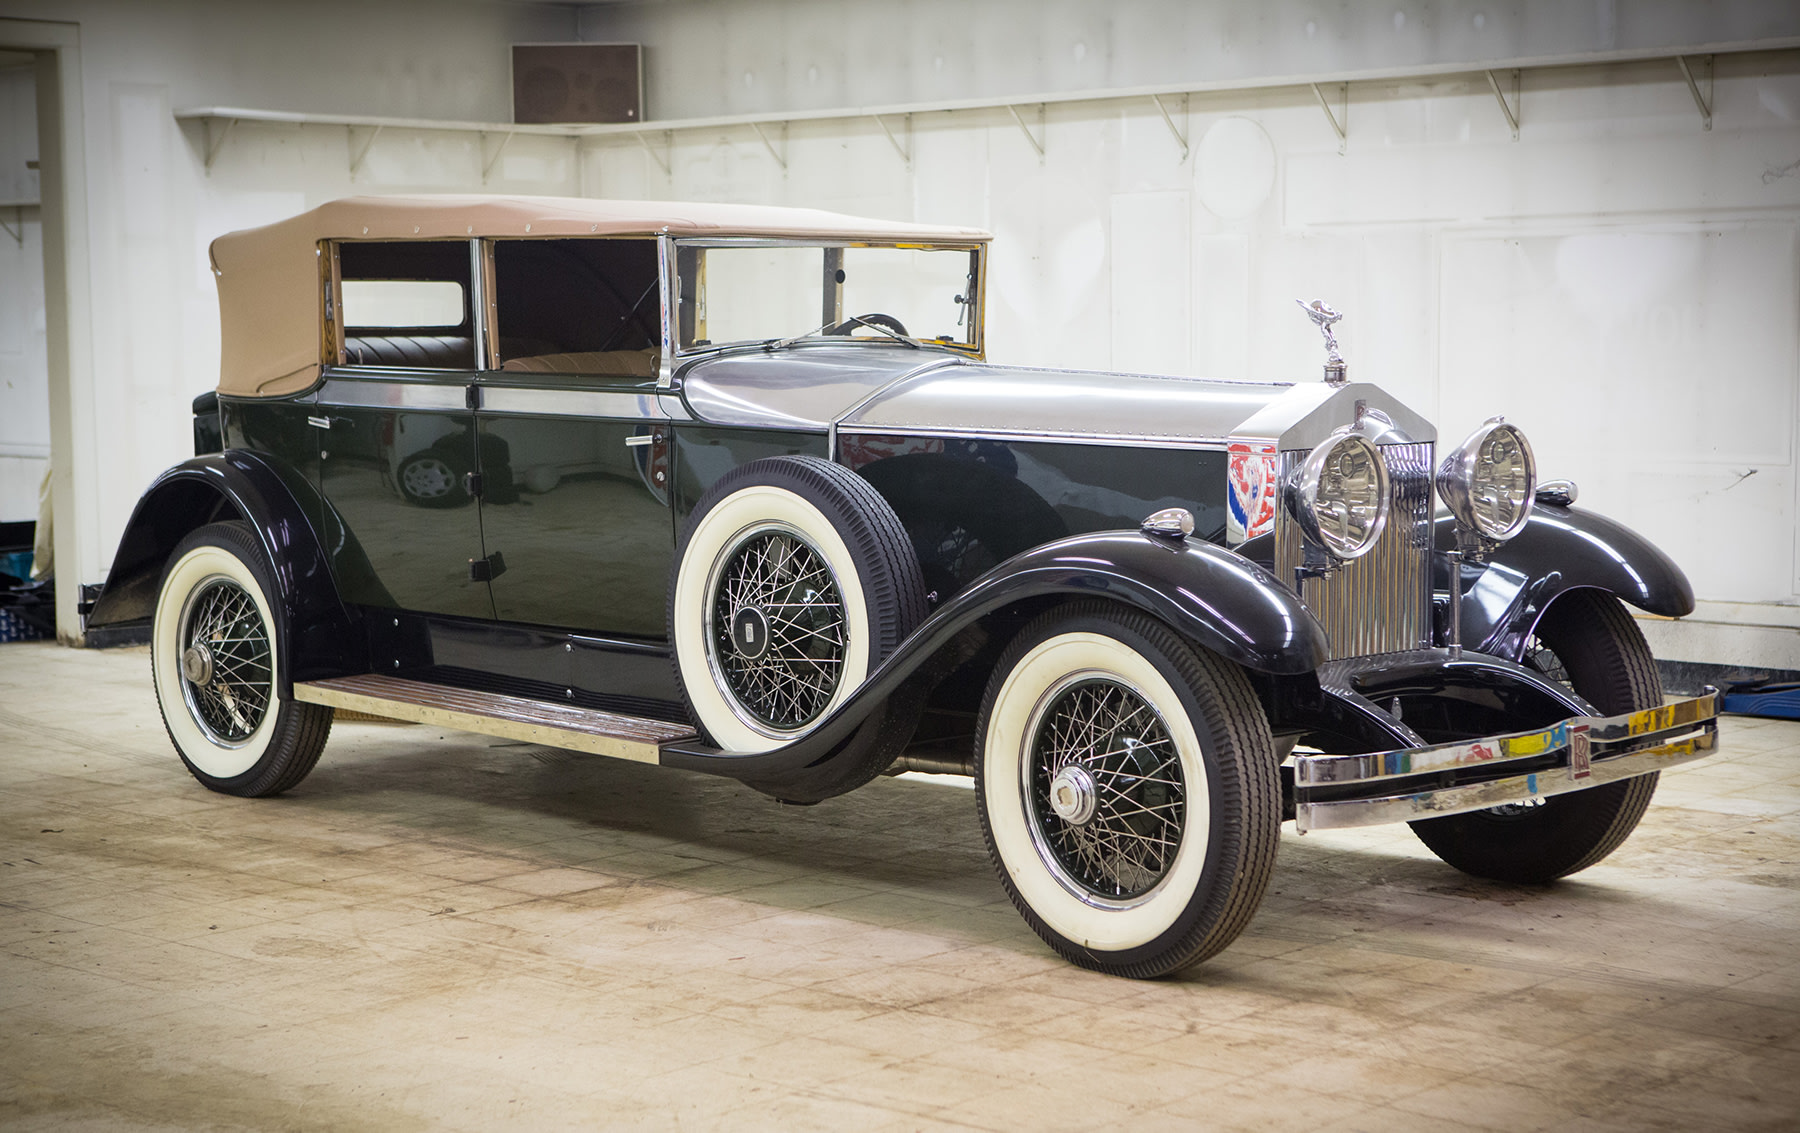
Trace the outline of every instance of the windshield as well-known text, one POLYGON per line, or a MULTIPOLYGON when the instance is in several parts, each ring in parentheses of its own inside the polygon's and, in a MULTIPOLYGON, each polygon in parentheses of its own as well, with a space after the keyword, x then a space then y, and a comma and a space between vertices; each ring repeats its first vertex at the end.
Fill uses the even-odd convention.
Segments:
POLYGON ((709 246, 683 243, 679 248, 680 301, 678 339, 680 350, 801 338, 811 335, 892 342, 899 336, 967 349, 978 348, 978 252, 969 248, 772 246, 747 243, 709 246))

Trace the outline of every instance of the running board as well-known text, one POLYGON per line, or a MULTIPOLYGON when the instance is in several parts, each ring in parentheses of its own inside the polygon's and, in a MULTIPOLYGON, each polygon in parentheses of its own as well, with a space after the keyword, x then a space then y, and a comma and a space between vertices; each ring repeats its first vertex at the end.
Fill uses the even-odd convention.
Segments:
POLYGON ((400 720, 417 722, 646 763, 659 763, 663 743, 696 738, 695 730, 687 725, 574 707, 561 704, 373 674, 294 683, 295 700, 400 720))

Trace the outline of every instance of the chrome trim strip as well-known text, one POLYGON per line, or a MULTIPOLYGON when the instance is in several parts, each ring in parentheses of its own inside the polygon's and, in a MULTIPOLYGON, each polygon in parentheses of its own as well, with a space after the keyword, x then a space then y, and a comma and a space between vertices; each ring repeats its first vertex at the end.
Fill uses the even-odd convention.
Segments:
POLYGON ((516 415, 667 420, 669 415, 659 394, 534 388, 492 384, 483 384, 483 412, 516 415))
POLYGON ((725 248, 738 247, 767 248, 787 247, 818 248, 832 247, 895 248, 907 250, 974 251, 989 242, 987 238, 972 237, 950 241, 925 239, 915 241, 900 238, 890 234, 876 239, 862 239, 854 237, 685 236, 673 238, 679 245, 706 248, 725 248))
POLYGON ((668 390, 673 385, 676 296, 674 242, 672 237, 664 233, 657 238, 661 309, 660 329, 661 349, 659 359, 658 386, 668 390))
POLYGON ((1716 747, 1716 725, 1709 723, 1701 734, 1608 759, 1594 759, 1587 776, 1580 776, 1575 768, 1563 767, 1482 783, 1377 799, 1296 804, 1296 825, 1299 832, 1401 822, 1450 815, 1539 799, 1659 771, 1701 758, 1716 747))
POLYGON ((452 410, 468 412, 466 388, 471 384, 472 375, 464 373, 452 385, 433 382, 328 378, 318 392, 317 402, 318 406, 370 407, 412 410, 452 410))
POLYGON ((1167 448, 1224 451, 1227 441, 1217 437, 1164 436, 1149 434, 1111 434, 1051 431, 1024 432, 975 428, 950 427, 838 425, 837 436, 924 437, 965 438, 970 437, 1009 442, 1077 442, 1111 446, 1151 446, 1167 448))
POLYGON ((487 335, 487 321, 488 309, 483 239, 471 239, 469 243, 471 279, 468 299, 472 328, 472 341, 474 357, 478 363, 478 369, 488 369, 487 335))
MULTIPOLYGON (((1498 765, 1510 761, 1534 758, 1572 747, 1576 734, 1585 734, 1591 744, 1611 745, 1635 738, 1700 727, 1717 718, 1717 694, 1708 694, 1648 709, 1606 717, 1577 715, 1545 728, 1463 742, 1356 755, 1303 755, 1295 758, 1295 786, 1342 785, 1463 768, 1498 765)), ((1596 759, 1606 759, 1604 753, 1596 753, 1596 759)))

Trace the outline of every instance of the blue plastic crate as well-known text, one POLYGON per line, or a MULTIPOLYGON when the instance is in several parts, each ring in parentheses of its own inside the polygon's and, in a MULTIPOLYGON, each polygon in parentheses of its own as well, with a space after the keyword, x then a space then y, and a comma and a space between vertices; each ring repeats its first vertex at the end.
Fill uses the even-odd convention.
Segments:
POLYGON ((1787 683, 1734 686, 1726 691, 1721 705, 1724 712, 1751 716, 1793 719, 1800 719, 1800 683, 1787 683))
POLYGON ((18 616, 12 609, 0 607, 0 643, 4 643, 43 640, 47 638, 47 634, 18 616))
POLYGON ((30 551, 0 553, 0 573, 11 575, 24 581, 29 581, 34 552, 30 551))

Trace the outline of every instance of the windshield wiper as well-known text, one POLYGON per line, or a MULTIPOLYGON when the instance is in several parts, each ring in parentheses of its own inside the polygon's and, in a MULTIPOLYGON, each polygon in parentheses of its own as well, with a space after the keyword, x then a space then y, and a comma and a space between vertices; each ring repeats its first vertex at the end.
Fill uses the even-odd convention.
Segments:
POLYGON ((772 351, 788 347, 802 340, 816 335, 835 324, 829 321, 803 334, 785 338, 764 340, 760 345, 763 350, 772 351))

